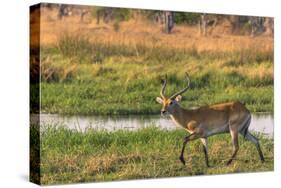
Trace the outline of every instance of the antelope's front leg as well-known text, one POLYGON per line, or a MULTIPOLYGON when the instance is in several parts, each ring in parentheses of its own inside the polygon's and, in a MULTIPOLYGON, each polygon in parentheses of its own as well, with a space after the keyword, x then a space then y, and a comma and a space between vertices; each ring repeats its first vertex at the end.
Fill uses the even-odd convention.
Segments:
POLYGON ((209 166, 208 153, 208 145, 207 138, 202 138, 200 139, 203 145, 203 150, 205 158, 206 166, 209 167, 211 166, 209 166))
POLYGON ((199 134, 194 132, 194 133, 191 134, 185 137, 184 140, 182 148, 180 158, 179 156, 180 161, 184 164, 182 165, 185 165, 184 154, 185 147, 188 141, 194 140, 200 137, 200 136, 199 134))

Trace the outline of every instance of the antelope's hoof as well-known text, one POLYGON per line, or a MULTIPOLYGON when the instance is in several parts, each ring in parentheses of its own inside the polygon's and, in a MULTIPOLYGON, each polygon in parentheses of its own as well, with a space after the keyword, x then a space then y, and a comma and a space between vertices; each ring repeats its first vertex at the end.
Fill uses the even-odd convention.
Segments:
POLYGON ((183 157, 181 155, 179 158, 183 165, 185 165, 185 161, 183 157))
POLYGON ((226 164, 226 166, 228 166, 232 163, 232 159, 230 159, 226 164))

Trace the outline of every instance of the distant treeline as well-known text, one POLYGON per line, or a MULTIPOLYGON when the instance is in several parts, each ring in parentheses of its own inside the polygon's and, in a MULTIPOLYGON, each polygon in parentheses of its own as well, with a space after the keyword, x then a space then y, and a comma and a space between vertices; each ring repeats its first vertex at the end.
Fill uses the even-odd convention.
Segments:
POLYGON ((273 18, 267 17, 245 16, 225 15, 213 14, 199 13, 177 12, 172 11, 150 10, 138 9, 116 8, 108 7, 86 6, 73 5, 57 4, 43 4, 43 6, 52 9, 54 8, 58 10, 58 19, 62 19, 68 16, 77 15, 81 17, 81 22, 85 22, 85 17, 91 20, 95 19, 97 24, 102 22, 107 23, 113 22, 115 24, 132 19, 136 19, 140 18, 163 25, 163 31, 171 34, 176 24, 193 26, 198 25, 199 32, 202 36, 206 36, 208 34, 207 30, 213 30, 216 26, 220 25, 225 22, 229 23, 230 30, 231 34, 248 34, 252 36, 265 33, 266 34, 273 36, 274 30, 274 22, 273 18))

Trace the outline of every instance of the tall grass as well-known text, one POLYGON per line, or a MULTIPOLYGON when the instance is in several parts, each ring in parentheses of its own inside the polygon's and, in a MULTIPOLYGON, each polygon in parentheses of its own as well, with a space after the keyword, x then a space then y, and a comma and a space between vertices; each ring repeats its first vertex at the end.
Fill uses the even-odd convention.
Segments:
POLYGON ((121 130, 114 132, 108 132, 98 131, 90 129, 83 133, 73 130, 69 130, 62 128, 55 128, 49 127, 41 132, 41 176, 42 184, 56 184, 95 181, 104 181, 167 177, 231 173, 244 172, 270 171, 273 170, 273 140, 259 136, 262 149, 265 156, 265 163, 261 163, 254 145, 240 137, 240 149, 236 159, 231 166, 226 166, 225 164, 230 155, 232 148, 230 135, 224 135, 214 136, 209 138, 209 146, 210 168, 205 167, 204 156, 201 144, 198 140, 190 143, 187 145, 185 158, 187 162, 186 166, 183 166, 178 159, 180 153, 182 142, 182 138, 187 134, 182 130, 167 131, 154 128, 148 128, 135 131, 129 131, 121 130))
POLYGON ((184 59, 188 59, 188 57, 192 57, 200 59, 208 59, 212 60, 217 59, 224 59, 228 58, 226 65, 237 66, 255 62, 260 63, 267 61, 273 62, 273 56, 272 51, 266 51, 258 50, 254 48, 248 49, 244 49, 242 48, 237 50, 222 52, 204 50, 199 52, 198 48, 194 46, 190 48, 177 48, 158 45, 147 45, 145 42, 133 44, 128 45, 128 44, 122 42, 116 43, 105 42, 99 41, 91 41, 89 35, 82 35, 75 33, 70 33, 66 32, 61 35, 58 39, 57 48, 60 54, 67 58, 72 57, 78 58, 79 62, 93 63, 97 63, 102 62, 103 59, 114 56, 135 57, 142 56, 144 60, 151 61, 178 61, 184 59))
POLYGON ((133 46, 93 43, 86 38, 71 35, 61 38, 57 48, 43 48, 42 53, 41 68, 42 92, 41 103, 42 111, 50 113, 77 114, 136 114, 159 113, 159 106, 155 101, 161 87, 160 79, 168 73, 168 85, 167 90, 168 96, 184 87, 184 76, 187 71, 191 78, 191 86, 189 91, 184 95, 183 106, 188 107, 237 100, 245 102, 251 111, 273 111, 273 68, 272 57, 268 54, 254 56, 255 51, 241 53, 237 52, 225 53, 199 52, 195 49, 181 49, 151 48, 141 45, 133 46))

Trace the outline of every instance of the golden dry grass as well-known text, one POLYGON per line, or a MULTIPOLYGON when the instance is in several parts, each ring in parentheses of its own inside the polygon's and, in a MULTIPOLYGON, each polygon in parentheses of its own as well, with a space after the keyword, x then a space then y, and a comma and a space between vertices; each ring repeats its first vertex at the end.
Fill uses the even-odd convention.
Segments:
POLYGON ((260 36, 253 38, 249 36, 235 35, 230 35, 229 32, 230 28, 228 22, 216 27, 213 31, 209 31, 210 35, 207 37, 200 37, 199 35, 197 26, 189 26, 177 25, 171 34, 166 34, 162 32, 163 27, 162 25, 149 22, 142 18, 136 19, 130 19, 129 21, 119 22, 120 28, 116 33, 113 23, 106 24, 102 22, 97 25, 95 18, 88 17, 87 22, 81 23, 78 15, 63 18, 62 20, 57 20, 57 9, 53 9, 53 10, 42 8, 41 17, 41 45, 45 46, 48 45, 54 45, 63 33, 74 33, 87 36, 94 42, 100 42, 112 44, 118 44, 127 45, 133 47, 139 45, 150 47, 163 47, 174 48, 195 49, 199 52, 205 51, 218 52, 228 52, 248 50, 260 52, 269 52, 273 50, 273 38, 270 36, 260 36))

